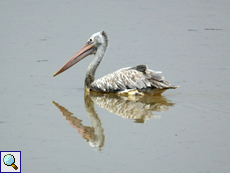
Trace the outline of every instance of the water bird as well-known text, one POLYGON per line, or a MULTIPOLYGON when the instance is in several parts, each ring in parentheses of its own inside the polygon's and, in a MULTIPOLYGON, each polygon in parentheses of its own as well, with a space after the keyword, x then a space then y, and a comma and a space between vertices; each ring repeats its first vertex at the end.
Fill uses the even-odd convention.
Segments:
POLYGON ((129 95, 160 94, 167 89, 175 89, 178 87, 172 85, 167 81, 165 80, 163 76, 159 75, 160 71, 155 71, 148 69, 146 65, 140 65, 133 67, 128 67, 120 69, 96 80, 95 79, 95 73, 103 58, 107 49, 108 45, 108 37, 105 31, 101 31, 94 34, 90 37, 82 48, 53 75, 53 77, 63 72, 87 56, 93 54, 95 55, 93 59, 89 65, 87 69, 85 80, 85 89, 88 91, 93 91, 103 93, 114 93, 124 95, 128 94, 129 95))

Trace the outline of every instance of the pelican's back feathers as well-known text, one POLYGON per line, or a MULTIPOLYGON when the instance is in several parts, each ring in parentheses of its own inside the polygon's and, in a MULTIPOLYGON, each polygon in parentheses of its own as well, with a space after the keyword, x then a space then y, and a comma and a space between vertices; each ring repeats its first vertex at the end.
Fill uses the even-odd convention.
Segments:
POLYGON ((129 89, 135 89, 139 91, 147 89, 155 89, 153 88, 162 89, 167 89, 176 88, 167 81, 165 80, 163 76, 158 75, 157 73, 162 73, 160 72, 154 71, 147 69, 146 65, 138 65, 140 66, 123 68, 96 80, 90 84, 90 89, 94 91, 103 92, 120 92, 129 89))

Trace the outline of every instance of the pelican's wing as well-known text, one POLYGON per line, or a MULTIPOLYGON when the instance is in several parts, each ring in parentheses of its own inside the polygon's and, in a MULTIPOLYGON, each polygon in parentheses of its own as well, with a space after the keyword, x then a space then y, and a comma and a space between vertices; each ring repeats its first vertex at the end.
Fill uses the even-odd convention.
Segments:
POLYGON ((127 89, 135 89, 139 90, 149 88, 168 89, 171 85, 170 83, 165 80, 163 76, 158 75, 157 73, 162 73, 160 72, 154 71, 147 69, 146 65, 138 65, 140 66, 123 68, 98 79, 92 83, 91 82, 90 89, 92 90, 102 92, 116 92, 123 91, 127 89))

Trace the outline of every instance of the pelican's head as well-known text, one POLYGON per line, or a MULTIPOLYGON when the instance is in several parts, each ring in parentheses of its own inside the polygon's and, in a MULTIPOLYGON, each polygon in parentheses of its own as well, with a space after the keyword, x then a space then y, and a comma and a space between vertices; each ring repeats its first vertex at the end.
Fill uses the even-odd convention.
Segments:
POLYGON ((83 47, 60 69, 52 76, 55 76, 63 72, 74 65, 75 64, 84 58, 89 55, 95 54, 100 46, 104 46, 106 50, 106 48, 108 45, 108 41, 106 33, 103 31, 95 33, 91 36, 83 47))

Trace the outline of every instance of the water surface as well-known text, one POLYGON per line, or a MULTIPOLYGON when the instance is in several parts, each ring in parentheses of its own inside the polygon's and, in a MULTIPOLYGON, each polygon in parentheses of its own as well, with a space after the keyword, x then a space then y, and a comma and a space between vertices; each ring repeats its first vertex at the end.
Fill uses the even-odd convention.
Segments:
POLYGON ((144 1, 100 1, 96 3, 89 1, 52 1, 0 1, 1 22, 0 29, 0 70, 0 108, 1 112, 0 127, 0 151, 22 151, 22 172, 197 172, 229 172, 230 148, 230 116, 229 68, 230 34, 229 9, 230 5, 228 1, 144 1), (92 56, 85 59, 67 71, 54 78, 52 76, 87 40, 94 33, 103 29, 107 32, 109 39, 109 46, 108 51, 96 74, 97 78, 121 68, 143 64, 147 64, 150 69, 163 71, 163 76, 174 85, 181 85, 178 89, 165 91, 161 97, 148 100, 128 100, 123 98, 94 95, 85 100, 84 91, 84 78, 87 67, 91 60, 92 56))

